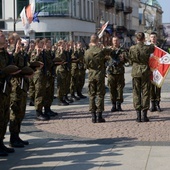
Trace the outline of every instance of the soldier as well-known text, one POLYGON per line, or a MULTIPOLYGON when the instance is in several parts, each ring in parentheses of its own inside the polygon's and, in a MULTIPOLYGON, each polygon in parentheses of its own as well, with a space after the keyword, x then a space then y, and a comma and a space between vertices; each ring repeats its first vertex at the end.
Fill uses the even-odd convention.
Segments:
POLYGON ((28 57, 25 51, 23 44, 21 44, 21 39, 17 39, 17 41, 15 51, 13 54, 13 62, 16 66, 22 70, 21 73, 16 76, 13 76, 11 80, 12 88, 12 90, 10 96, 11 100, 10 105, 11 108, 10 117, 9 132, 10 130, 10 146, 15 147, 24 147, 24 145, 28 145, 30 143, 27 141, 25 141, 20 138, 19 135, 21 128, 21 124, 23 119, 25 115, 27 98, 27 94, 29 83, 28 77, 32 75, 34 72, 32 69, 27 66, 28 57))
POLYGON ((47 63, 45 56, 45 53, 43 49, 43 41, 39 39, 36 39, 35 41, 36 47, 35 45, 35 50, 31 53, 30 62, 31 63, 37 61, 39 64, 40 65, 36 67, 35 70, 33 78, 33 80, 35 87, 35 98, 34 102, 36 113, 37 120, 40 120, 45 121, 50 119, 50 116, 46 114, 46 112, 43 113, 44 102, 46 93, 46 87, 47 79, 46 75, 47 63))
POLYGON ((105 60, 106 60, 105 56, 109 54, 111 51, 111 49, 105 49, 107 48, 102 49, 98 47, 99 38, 98 37, 96 34, 93 34, 90 39, 90 47, 85 53, 85 61, 87 68, 89 71, 88 75, 89 83, 88 88, 89 86, 89 111, 91 112, 92 116, 92 122, 95 123, 105 122, 105 120, 102 116, 102 114, 104 110, 104 106, 105 86, 105 60), (97 102, 96 100, 97 98, 97 102))
POLYGON ((154 45, 146 45, 144 44, 145 40, 145 34, 142 32, 140 32, 136 34, 136 36, 137 44, 131 47, 130 48, 129 55, 132 65, 132 73, 131 73, 133 80, 132 78, 133 86, 133 101, 134 107, 136 111, 137 115, 137 122, 141 122, 141 111, 143 111, 143 114, 142 121, 147 122, 149 121, 149 118, 147 116, 147 112, 149 108, 150 90, 149 92, 150 86, 150 77, 151 71, 149 67, 149 60, 150 54, 154 52, 154 45))
POLYGON ((111 50, 112 48, 111 56, 112 58, 108 67, 108 85, 110 93, 111 103, 112 101, 112 107, 111 112, 120 111, 122 111, 121 104, 123 101, 123 89, 125 85, 125 81, 124 74, 125 72, 124 65, 127 61, 127 52, 121 47, 120 46, 119 38, 117 37, 113 37, 112 40, 112 45, 111 50))
POLYGON ((78 56, 79 60, 77 64, 78 66, 78 76, 76 84, 77 84, 76 87, 78 97, 82 99, 87 98, 87 97, 82 94, 82 90, 85 82, 86 69, 84 61, 84 48, 83 50, 81 42, 78 42, 77 44, 77 48, 78 56))
MULTIPOLYGON (((150 94, 151 106, 150 111, 152 112, 156 111, 161 112, 160 104, 161 96, 161 88, 160 88, 155 85, 151 83, 150 90, 150 94)), ((157 34, 154 32, 153 31, 150 35, 150 43, 155 45, 159 47, 159 43, 157 41, 157 34)))
POLYGON ((13 65, 10 69, 8 65, 11 64, 12 60, 11 60, 9 55, 5 49, 4 48, 6 41, 5 36, 1 30, 0 31, 0 70, 0 156, 7 156, 9 152, 10 153, 14 152, 14 149, 12 148, 8 148, 4 145, 3 141, 6 131, 9 120, 10 110, 9 111, 10 105, 10 91, 11 93, 10 79, 11 75, 17 74, 19 71, 18 67, 14 66, 13 65))
POLYGON ((45 113, 51 117, 56 116, 59 114, 51 110, 51 106, 53 101, 54 95, 54 65, 53 63, 54 55, 52 55, 51 46, 51 40, 49 39, 44 39, 44 51, 45 55, 44 53, 46 60, 46 81, 47 79, 46 90, 45 88, 46 92, 44 101, 44 105, 45 113))
POLYGON ((57 82, 57 94, 59 102, 58 105, 60 105, 65 106, 70 104, 65 100, 65 96, 67 92, 67 78, 66 80, 68 71, 67 68, 67 57, 65 53, 65 45, 63 41, 59 41, 58 44, 58 48, 56 52, 55 59, 56 68, 55 72, 56 70, 57 82))

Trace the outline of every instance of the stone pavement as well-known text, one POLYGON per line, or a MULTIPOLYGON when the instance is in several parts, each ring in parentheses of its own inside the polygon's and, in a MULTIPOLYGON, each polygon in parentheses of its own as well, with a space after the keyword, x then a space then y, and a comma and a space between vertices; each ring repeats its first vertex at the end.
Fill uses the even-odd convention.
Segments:
MULTIPOLYGON (((20 149, 14 149, 17 151, 4 158, 0 158, 0 170, 24 170, 28 169, 51 170, 170 170, 170 105, 169 107, 170 100, 169 91, 170 93, 170 75, 168 75, 162 88, 162 96, 161 107, 163 108, 163 112, 159 113, 155 112, 153 113, 149 112, 150 122, 144 123, 138 123, 134 121, 136 117, 132 102, 131 69, 131 67, 127 67, 125 79, 126 83, 124 94, 124 102, 122 106, 123 110, 122 112, 111 113, 110 111, 111 107, 108 89, 105 98, 105 109, 104 116, 106 120, 106 123, 96 124, 91 123, 91 116, 88 112, 88 99, 78 101, 66 107, 57 106, 57 101, 55 98, 52 109, 58 112, 60 116, 50 119, 52 120, 46 122, 36 121, 35 116, 34 107, 27 106, 27 112, 22 127, 21 138, 29 140, 30 145, 20 149)), ((8 145, 9 137, 9 132, 6 133, 5 144, 8 145)), ((87 78, 86 81, 84 92, 87 96, 87 78)))

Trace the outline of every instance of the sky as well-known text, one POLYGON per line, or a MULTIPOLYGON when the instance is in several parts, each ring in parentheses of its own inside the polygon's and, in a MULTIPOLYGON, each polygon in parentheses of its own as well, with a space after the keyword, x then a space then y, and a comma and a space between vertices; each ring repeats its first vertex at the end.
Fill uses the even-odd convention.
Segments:
POLYGON ((170 23, 170 0, 157 0, 162 8, 163 12, 164 11, 162 15, 162 22, 165 23, 170 23))

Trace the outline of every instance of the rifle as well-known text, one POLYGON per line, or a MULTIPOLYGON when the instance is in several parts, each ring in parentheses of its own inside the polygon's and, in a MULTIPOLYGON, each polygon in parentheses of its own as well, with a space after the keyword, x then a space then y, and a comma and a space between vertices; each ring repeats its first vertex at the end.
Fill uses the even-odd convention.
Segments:
POLYGON ((83 41, 84 45, 85 43, 86 51, 89 47, 89 46, 86 42, 83 37, 81 37, 83 41))

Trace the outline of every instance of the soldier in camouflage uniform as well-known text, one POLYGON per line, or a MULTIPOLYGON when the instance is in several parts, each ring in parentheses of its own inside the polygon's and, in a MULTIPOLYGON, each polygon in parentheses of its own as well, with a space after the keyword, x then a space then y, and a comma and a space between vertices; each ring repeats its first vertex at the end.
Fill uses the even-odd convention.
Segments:
MULTIPOLYGON (((156 111, 161 112, 160 104, 161 96, 161 88, 160 88, 155 85, 151 83, 150 92, 151 107, 150 110, 152 112, 156 111)), ((159 47, 159 44, 157 42, 157 34, 154 32, 153 31, 150 35, 150 43, 155 45, 159 47)))
POLYGON ((55 72, 56 70, 57 82, 57 91, 58 101, 59 101, 58 105, 62 105, 65 106, 70 104, 67 101, 66 103, 65 97, 67 90, 67 78, 66 80, 68 71, 67 68, 67 57, 65 51, 65 45, 63 41, 60 41, 58 45, 58 48, 56 52, 55 59, 54 59, 57 66, 56 65, 56 69, 55 72))
POLYGON ((105 49, 107 48, 102 49, 98 47, 99 38, 98 37, 95 33, 91 36, 90 43, 90 47, 85 53, 85 63, 89 71, 88 75, 89 83, 88 87, 89 89, 89 111, 91 112, 92 116, 92 121, 93 123, 100 122, 105 122, 105 120, 102 116, 102 114, 104 110, 104 106, 105 86, 105 60, 106 60, 105 56, 109 54, 111 51, 111 49, 105 49))
MULTIPOLYGON (((24 145, 28 145, 30 143, 27 141, 23 141, 19 136, 19 135, 21 128, 21 124, 23 119, 25 115, 26 108, 27 94, 29 83, 29 82, 28 78, 24 75, 22 73, 18 75, 13 77, 11 80, 12 87, 12 91, 10 95, 11 101, 10 107, 11 105, 10 120, 9 130, 10 132, 10 145, 13 147, 24 147, 24 145)), ((13 54, 13 63, 17 66, 22 70, 25 66, 27 66, 28 57, 25 51, 24 47, 21 43, 21 39, 17 39, 16 42, 17 40, 15 51, 13 54)))
POLYGON ((33 62, 38 61, 40 64, 39 68, 36 68, 35 71, 33 78, 33 81, 35 85, 35 98, 34 102, 36 113, 37 119, 40 120, 45 121, 50 119, 50 116, 46 114, 46 112, 43 113, 43 109, 44 105, 46 92, 47 76, 46 77, 47 71, 47 61, 45 56, 45 52, 43 48, 43 41, 39 39, 36 39, 35 41, 36 47, 35 45, 35 49, 31 54, 30 62, 33 62))
POLYGON ((111 50, 112 48, 111 57, 112 58, 111 60, 108 67, 108 85, 110 92, 110 96, 112 104, 112 108, 111 111, 113 112, 118 111, 122 111, 121 104, 123 101, 123 89, 125 85, 125 81, 124 74, 125 72, 124 65, 127 61, 127 57, 128 53, 121 47, 120 46, 119 38, 117 37, 113 37, 112 40, 112 45, 111 50))
POLYGON ((5 69, 11 62, 10 57, 6 50, 4 48, 6 42, 5 37, 5 36, 1 30, 0 31, 0 156, 7 156, 9 152, 10 153, 14 152, 14 149, 10 148, 8 148, 4 145, 3 140, 6 132, 7 126, 7 125, 9 121, 10 109, 9 111, 10 105, 10 94, 11 88, 9 78, 10 75, 4 72, 3 69, 5 69))
POLYGON ((44 101, 44 105, 45 113, 51 117, 59 115, 57 113, 51 110, 51 106, 53 101, 54 95, 54 67, 53 60, 55 56, 53 54, 51 50, 51 40, 48 39, 44 39, 44 51, 45 55, 44 53, 46 60, 46 78, 47 82, 46 87, 46 92, 44 101))
POLYGON ((132 64, 133 92, 133 101, 134 107, 136 111, 137 115, 137 122, 141 122, 141 111, 143 111, 142 120, 142 121, 146 122, 150 121, 149 120, 147 116, 147 112, 149 108, 150 100, 150 77, 151 71, 149 67, 149 60, 150 54, 154 52, 154 45, 146 45, 144 44, 145 40, 145 34, 142 32, 140 32, 136 34, 137 44, 131 47, 129 53, 130 60, 132 64))
POLYGON ((79 96, 82 100, 83 99, 87 97, 83 95, 82 92, 82 91, 85 81, 86 70, 84 60, 84 48, 83 50, 81 42, 78 42, 77 44, 77 48, 78 56, 79 60, 77 64, 78 66, 78 76, 76 84, 77 84, 76 87, 78 98, 79 96))

